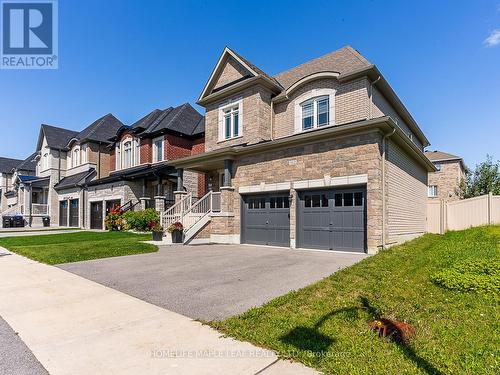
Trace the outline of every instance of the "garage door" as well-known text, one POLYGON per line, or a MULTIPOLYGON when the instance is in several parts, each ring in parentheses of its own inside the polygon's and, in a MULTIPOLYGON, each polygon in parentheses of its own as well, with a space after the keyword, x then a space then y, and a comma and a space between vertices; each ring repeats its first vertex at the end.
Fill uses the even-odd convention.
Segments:
POLYGON ((298 206, 298 246, 302 248, 364 252, 366 232, 365 217, 366 196, 365 189, 345 189, 343 190, 309 191, 300 192, 298 206))
POLYGON ((282 246, 290 247, 290 215, 289 194, 283 194, 243 196, 242 223, 242 242, 252 244, 282 246))

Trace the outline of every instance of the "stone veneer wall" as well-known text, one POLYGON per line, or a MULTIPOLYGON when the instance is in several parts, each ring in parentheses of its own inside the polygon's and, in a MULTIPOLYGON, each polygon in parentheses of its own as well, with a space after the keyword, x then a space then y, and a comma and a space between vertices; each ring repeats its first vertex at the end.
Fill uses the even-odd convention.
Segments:
POLYGON ((220 102, 210 104, 206 107, 205 122, 205 151, 208 152, 220 148, 246 143, 251 144, 270 139, 270 125, 271 113, 270 106, 271 94, 269 90, 260 85, 256 85, 220 102), (241 126, 242 130, 242 136, 231 140, 219 141, 219 107, 224 104, 238 100, 242 98, 243 102, 243 109, 241 126))
POLYGON ((362 78, 357 80, 345 83, 339 83, 337 79, 320 79, 305 84, 292 93, 288 101, 277 103, 274 107, 274 137, 277 138, 285 137, 294 134, 295 128, 295 109, 296 99, 303 94, 315 89, 321 89, 326 88, 336 90, 335 101, 335 124, 343 124, 366 119, 369 117, 368 79, 362 78))

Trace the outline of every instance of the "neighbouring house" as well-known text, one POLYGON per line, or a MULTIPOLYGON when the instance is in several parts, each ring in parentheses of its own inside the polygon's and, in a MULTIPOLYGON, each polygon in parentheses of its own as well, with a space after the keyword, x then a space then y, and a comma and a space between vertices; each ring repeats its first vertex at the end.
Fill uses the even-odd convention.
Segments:
POLYGON ((429 172, 428 181, 428 197, 430 200, 441 199, 448 201, 460 200, 460 184, 462 180, 466 178, 466 167, 462 158, 448 153, 435 150, 437 151, 426 151, 425 154, 431 162, 435 165, 436 171, 429 172))
MULTIPOLYGON (((224 49, 199 97, 198 104, 205 108, 205 152, 180 158, 166 164, 180 170, 194 170, 206 174, 206 195, 194 203, 189 193, 179 191, 175 192, 177 203, 163 214, 164 226, 180 219, 185 229, 185 243, 192 241, 207 241, 219 243, 240 243, 289 247, 374 253, 381 248, 419 236, 426 231, 427 175, 436 168, 423 152, 429 142, 416 122, 377 68, 352 47, 348 46, 272 76, 268 74, 229 48, 224 49)), ((182 185, 182 171, 177 178, 182 185)))
POLYGON ((175 159, 198 154, 204 152, 204 118, 190 104, 186 103, 174 108, 170 107, 163 110, 156 109, 131 125, 120 127, 110 139, 110 171, 109 176, 91 181, 87 185, 87 204, 88 220, 84 226, 93 229, 103 229, 105 217, 114 206, 118 205, 124 210, 143 210, 147 208, 154 208, 161 213, 174 203, 174 191, 178 190, 188 192, 195 198, 205 195, 205 182, 203 173, 184 171, 180 177, 178 170, 166 163, 175 159))
POLYGON ((11 209, 17 205, 17 201, 18 197, 15 188, 15 183, 17 174, 27 175, 31 176, 35 174, 35 168, 34 155, 29 155, 31 156, 24 160, 0 157, 0 216, 7 215, 10 213, 14 213, 15 209, 11 209))

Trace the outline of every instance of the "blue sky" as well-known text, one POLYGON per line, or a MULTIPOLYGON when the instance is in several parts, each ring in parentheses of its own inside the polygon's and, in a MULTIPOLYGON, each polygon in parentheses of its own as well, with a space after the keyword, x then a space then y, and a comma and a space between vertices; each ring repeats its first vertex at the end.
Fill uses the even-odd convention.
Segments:
POLYGON ((369 61, 377 65, 433 144, 430 149, 439 149, 463 156, 467 164, 472 167, 489 153, 500 160, 500 1, 306 1, 187 1, 91 0, 79 1, 59 0, 59 69, 42 71, 0 70, 0 156, 24 158, 35 149, 40 123, 46 123, 78 130, 110 111, 128 125, 153 109, 189 102, 194 104, 223 48, 228 45, 271 75, 348 44, 359 50, 369 61))

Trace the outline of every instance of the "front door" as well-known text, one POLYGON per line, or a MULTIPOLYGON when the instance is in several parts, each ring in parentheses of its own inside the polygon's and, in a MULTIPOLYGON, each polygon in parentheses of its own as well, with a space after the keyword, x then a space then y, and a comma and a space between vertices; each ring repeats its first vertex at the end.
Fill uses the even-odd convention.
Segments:
POLYGON ((243 202, 242 241, 244 243, 266 245, 283 246, 290 247, 290 215, 289 194, 283 192, 282 194, 243 196, 243 202))
POLYGON ((73 199, 69 201, 70 208, 69 211, 69 226, 72 227, 78 227, 79 225, 79 199, 73 199))
POLYGON ((91 202, 90 211, 90 217, 91 221, 90 226, 91 229, 98 229, 102 230, 103 228, 103 206, 102 202, 98 201, 100 202, 91 202))
POLYGON ((59 202, 59 226, 67 226, 68 224, 68 201, 66 200, 59 202))

